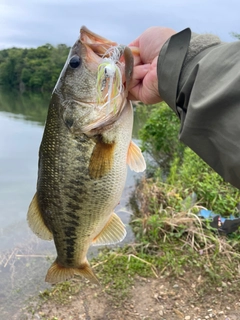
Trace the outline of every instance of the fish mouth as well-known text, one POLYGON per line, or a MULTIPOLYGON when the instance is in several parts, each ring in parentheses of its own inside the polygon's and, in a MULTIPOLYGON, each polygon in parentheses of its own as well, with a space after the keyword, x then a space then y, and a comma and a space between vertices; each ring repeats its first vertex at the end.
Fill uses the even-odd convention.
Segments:
POLYGON ((82 26, 80 30, 80 41, 88 47, 97 55, 100 57, 102 57, 111 47, 119 45, 117 43, 109 40, 89 30, 87 27, 83 26, 82 26))
POLYGON ((98 95, 98 99, 97 107, 99 110, 99 116, 93 121, 82 128, 82 132, 90 136, 97 134, 105 128, 108 127, 118 120, 123 110, 127 100, 128 90, 132 75, 134 63, 131 49, 126 46, 122 45, 98 35, 84 26, 80 30, 80 42, 86 47, 86 57, 88 65, 93 63, 98 65, 97 85, 98 95), (106 71, 107 67, 110 73, 112 69, 114 70, 112 78, 106 71))

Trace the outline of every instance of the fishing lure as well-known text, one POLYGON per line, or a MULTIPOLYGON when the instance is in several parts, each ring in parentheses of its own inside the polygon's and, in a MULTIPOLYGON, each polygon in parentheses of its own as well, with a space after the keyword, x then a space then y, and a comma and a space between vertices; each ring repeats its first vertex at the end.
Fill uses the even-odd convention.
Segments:
POLYGON ((124 50, 124 46, 117 46, 111 48, 107 50, 103 57, 103 60, 98 67, 97 84, 98 100, 98 106, 101 109, 106 107, 106 113, 107 115, 113 111, 116 112, 117 110, 117 98, 119 97, 123 90, 121 69, 120 71, 121 64, 119 60, 124 50))

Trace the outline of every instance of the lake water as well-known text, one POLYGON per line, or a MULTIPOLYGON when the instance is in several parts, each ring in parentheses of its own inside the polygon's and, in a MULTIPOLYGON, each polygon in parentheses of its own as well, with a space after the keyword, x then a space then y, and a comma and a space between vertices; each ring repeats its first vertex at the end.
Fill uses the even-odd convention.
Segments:
MULTIPOLYGON (((26 216, 28 207, 36 189, 37 174, 38 152, 39 146, 42 138, 44 123, 46 117, 50 95, 19 95, 17 92, 0 92, 0 284, 0 319, 15 319, 14 315, 22 306, 25 300, 31 295, 37 295, 39 291, 51 287, 43 281, 50 263, 45 257, 55 257, 55 248, 52 242, 43 241, 37 238, 30 230, 26 221, 26 216)), ((115 211, 122 219, 125 224, 128 224, 131 212, 127 206, 128 199, 134 187, 135 181, 138 175, 129 170, 125 188, 122 197, 121 201, 115 211)), ((135 119, 134 128, 134 138, 137 139, 137 132, 141 123, 135 119)), ((128 235, 124 242, 130 242, 133 238, 131 230, 127 225, 128 235)))

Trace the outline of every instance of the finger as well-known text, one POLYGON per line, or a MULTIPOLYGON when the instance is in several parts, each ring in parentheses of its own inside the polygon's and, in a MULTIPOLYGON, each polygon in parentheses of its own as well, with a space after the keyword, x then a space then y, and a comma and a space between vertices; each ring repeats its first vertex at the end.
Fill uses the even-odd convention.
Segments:
POLYGON ((129 91, 127 98, 129 100, 134 101, 138 101, 140 100, 135 97, 137 96, 135 96, 131 93, 129 91))
POLYGON ((153 104, 162 101, 162 99, 159 94, 158 89, 158 85, 157 81, 153 80, 155 79, 155 75, 154 73, 150 71, 143 77, 145 78, 138 79, 134 79, 134 82, 131 84, 136 84, 129 91, 128 99, 143 101, 141 102, 148 104, 153 104))
POLYGON ((140 82, 134 86, 129 92, 128 95, 128 99, 131 100, 141 100, 141 97, 140 99, 142 88, 143 90, 142 82, 140 82))
POLYGON ((143 83, 144 82, 141 82, 133 88, 131 90, 128 95, 128 99, 131 100, 140 101, 146 104, 154 104, 162 101, 162 98, 151 89, 146 88, 145 84, 144 86, 143 83))
POLYGON ((149 70, 151 65, 149 64, 144 64, 146 65, 141 65, 134 67, 132 79, 129 85, 129 90, 128 99, 131 100, 139 100, 139 93, 142 89, 142 80, 146 75, 149 70))
POLYGON ((129 86, 129 90, 130 90, 140 83, 142 80, 146 75, 150 69, 151 65, 149 64, 144 64, 146 65, 142 65, 136 66, 134 67, 133 72, 132 79, 129 86))

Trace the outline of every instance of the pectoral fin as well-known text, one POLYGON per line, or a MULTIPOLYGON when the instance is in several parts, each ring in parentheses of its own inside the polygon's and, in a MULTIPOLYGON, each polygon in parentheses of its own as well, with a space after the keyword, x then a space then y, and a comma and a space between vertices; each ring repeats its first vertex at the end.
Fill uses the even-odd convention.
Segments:
POLYGON ((114 153, 115 145, 115 143, 108 144, 101 141, 98 141, 95 146, 92 153, 90 160, 89 167, 89 174, 91 178, 95 179, 99 179, 105 175, 112 169, 114 153))
POLYGON ((34 233, 40 238, 44 240, 51 240, 53 239, 53 235, 52 234, 46 226, 43 220, 38 204, 37 197, 37 193, 36 193, 33 198, 30 204, 27 215, 27 218, 29 226, 33 232, 34 233))
POLYGON ((113 213, 110 218, 109 220, 102 230, 95 238, 93 241, 92 245, 102 245, 113 244, 117 243, 121 241, 125 238, 126 234, 126 230, 124 225, 119 217, 114 213, 113 213))
POLYGON ((132 141, 131 141, 129 146, 127 158, 127 162, 131 170, 132 170, 136 172, 142 172, 146 169, 146 165, 145 160, 139 147, 132 141))

